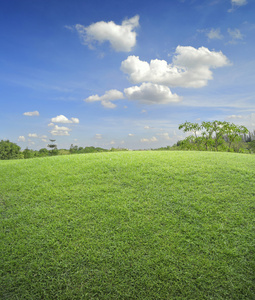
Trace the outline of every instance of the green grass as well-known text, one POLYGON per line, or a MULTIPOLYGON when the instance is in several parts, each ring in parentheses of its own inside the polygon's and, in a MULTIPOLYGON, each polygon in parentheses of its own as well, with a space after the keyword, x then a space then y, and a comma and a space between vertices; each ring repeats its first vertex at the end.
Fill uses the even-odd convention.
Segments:
POLYGON ((63 156, 25 160, 0 161, 0 215, 1 219, 0 264, 0 299, 185 299, 255 299, 254 278, 255 231, 254 227, 255 197, 255 159, 253 155, 207 152, 121 152, 63 156))

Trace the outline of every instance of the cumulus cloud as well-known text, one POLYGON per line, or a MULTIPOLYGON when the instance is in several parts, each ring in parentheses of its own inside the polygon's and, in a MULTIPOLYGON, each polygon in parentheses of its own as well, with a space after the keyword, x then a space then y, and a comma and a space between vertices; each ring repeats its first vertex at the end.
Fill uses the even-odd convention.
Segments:
POLYGON ((139 16, 137 15, 132 18, 124 20, 121 25, 116 25, 113 21, 107 22, 102 21, 100 22, 94 23, 87 27, 79 24, 75 25, 75 29, 76 29, 83 43, 88 45, 92 48, 93 43, 97 42, 102 43, 106 41, 109 41, 113 49, 118 52, 122 51, 124 52, 128 52, 132 50, 136 43, 136 38, 137 34, 134 30, 139 26, 139 16))
POLYGON ((153 136, 153 137, 149 139, 145 138, 143 138, 139 141, 144 142, 156 142, 159 140, 157 138, 153 136))
POLYGON ((89 97, 83 100, 86 102, 92 102, 101 101, 101 103, 104 107, 109 108, 115 108, 116 106, 115 104, 110 101, 113 101, 123 99, 124 99, 124 97, 123 93, 115 89, 111 89, 113 90, 106 91, 104 95, 100 96, 96 95, 89 96, 89 97))
POLYGON ((166 86, 150 83, 143 83, 140 87, 136 86, 131 87, 124 90, 124 92, 126 96, 129 100, 137 100, 143 103, 150 104, 165 104, 173 102, 177 102, 181 100, 181 99, 178 95, 174 94, 171 93, 170 89, 166 86))
POLYGON ((79 119, 78 118, 74 118, 72 117, 71 119, 72 123, 78 124, 79 123, 79 119))
MULTIPOLYGON (((66 117, 64 115, 60 115, 51 119, 51 122, 58 123, 79 123, 79 119, 77 118, 71 118, 70 120, 66 117)), ((51 123, 49 124, 48 125, 48 126, 52 126, 55 124, 51 123)))
POLYGON ((35 133, 30 133, 29 132, 28 137, 37 138, 38 138, 38 135, 35 133))
POLYGON ((130 133, 129 132, 128 136, 133 137, 135 135, 130 133))
POLYGON ((39 116, 39 112, 38 111, 35 111, 31 112, 27 112, 23 113, 23 115, 28 116, 39 116))
POLYGON ((68 136, 70 135, 69 131, 70 133, 71 129, 67 127, 62 126, 54 125, 54 128, 49 132, 53 135, 58 136, 68 136))
POLYGON ((207 85, 207 82, 213 78, 211 69, 225 66, 229 64, 227 57, 221 52, 211 51, 205 47, 201 47, 197 49, 190 46, 185 47, 181 46, 177 46, 172 63, 168 65, 165 60, 157 60, 159 59, 151 60, 150 63, 145 61, 141 61, 138 56, 129 56, 121 65, 121 70, 129 76, 129 80, 133 83, 149 82, 174 87, 186 87, 199 88, 207 85))
POLYGON ((26 140, 24 136, 19 136, 18 141, 19 142, 25 142, 26 140))
POLYGON ((223 39, 224 36, 222 35, 220 29, 218 28, 216 29, 212 29, 207 33, 207 37, 210 39, 223 39))

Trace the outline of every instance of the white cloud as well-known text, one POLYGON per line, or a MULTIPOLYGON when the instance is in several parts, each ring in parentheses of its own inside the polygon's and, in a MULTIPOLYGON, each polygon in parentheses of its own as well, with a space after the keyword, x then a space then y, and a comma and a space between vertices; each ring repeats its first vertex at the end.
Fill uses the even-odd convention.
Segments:
MULTIPOLYGON (((79 123, 79 119, 77 118, 71 118, 70 120, 66 117, 64 115, 60 115, 51 119, 51 122, 58 123, 79 123)), ((52 126, 52 124, 54 125, 53 123, 49 123, 51 124, 48 124, 48 126, 52 126)))
POLYGON ((48 137, 45 135, 40 136, 41 139, 46 139, 48 137))
POLYGON ((229 27, 228 32, 230 36, 231 36, 233 40, 239 40, 243 39, 244 36, 242 35, 239 29, 237 29, 231 30, 229 27))
POLYGON ((171 93, 170 89, 166 86, 150 83, 143 83, 140 87, 136 86, 131 87, 124 90, 124 92, 126 96, 129 100, 137 100, 147 104, 164 104, 174 102, 178 102, 182 99, 177 95, 171 93))
POLYGON ((54 123, 49 123, 48 125, 49 127, 53 127, 54 125, 54 123))
POLYGON ((139 141, 144 142, 156 142, 159 140, 155 137, 153 137, 149 139, 145 138, 143 138, 139 141))
POLYGON ((29 133, 28 136, 34 138, 38 138, 38 135, 35 133, 29 133))
POLYGON ((47 142, 47 140, 43 138, 44 139, 40 139, 44 142, 47 142))
POLYGON ((219 28, 215 29, 211 29, 207 34, 207 35, 209 39, 223 39, 223 35, 221 33, 219 28))
POLYGON ((135 135, 130 133, 129 132, 128 136, 133 137, 135 135))
POLYGON ((27 112, 23 113, 23 115, 28 116, 39 116, 39 112, 38 111, 35 111, 31 112, 27 112))
POLYGON ((102 134, 96 134, 95 137, 97 139, 102 139, 102 134))
POLYGON ((18 141, 19 142, 25 142, 26 140, 24 136, 19 136, 18 141))
POLYGON ((109 101, 101 101, 101 103, 105 108, 109 108, 112 109, 116 107, 117 106, 113 103, 109 101))
POLYGON ((225 66, 230 64, 227 58, 222 52, 211 51, 205 47, 201 47, 197 49, 190 46, 185 47, 181 46, 178 46, 175 51, 175 55, 171 64, 167 64, 166 60, 157 60, 159 59, 151 60, 149 63, 145 61, 141 61, 138 56, 129 56, 121 65, 121 70, 125 73, 129 75, 129 78, 132 83, 149 82, 160 84, 172 87, 188 87, 199 88, 207 85, 207 82, 213 78, 211 68, 216 68, 225 66))
POLYGON ((231 0, 232 8, 227 11, 229 12, 233 12, 237 6, 238 7, 248 4, 247 3, 247 1, 245 0, 231 0))
POLYGON ((109 108, 114 108, 117 106, 110 101, 113 101, 123 99, 124 99, 124 97, 123 93, 115 89, 111 89, 113 90, 106 91, 104 95, 102 96, 94 95, 87 97, 89 98, 84 99, 85 102, 92 102, 101 101, 101 103, 104 107, 109 108))
POLYGON ((67 127, 55 125, 53 129, 49 132, 53 135, 58 136, 68 136, 70 135, 69 131, 70 133, 71 129, 67 127))
POLYGON ((231 115, 226 118, 231 119, 241 119, 244 117, 240 115, 231 115))
POLYGON ((145 127, 144 125, 144 129, 151 129, 151 127, 146 125, 145 127))
POLYGON ((245 0, 231 0, 232 5, 241 6, 248 4, 247 3, 247 1, 245 0))
POLYGON ((79 119, 77 118, 73 118, 72 116, 71 120, 73 124, 74 123, 78 124, 79 123, 79 119))
POLYGON ((169 138, 169 133, 158 133, 157 135, 161 137, 166 140, 171 140, 170 136, 169 138))
POLYGON ((79 24, 75 25, 77 31, 84 44, 86 44, 92 47, 93 43, 97 41, 97 42, 102 43, 106 41, 109 41, 112 47, 116 51, 121 51, 128 52, 132 50, 136 43, 136 37, 137 35, 134 29, 139 26, 139 16, 137 15, 132 18, 124 20, 121 25, 116 25, 113 21, 107 22, 102 21, 100 22, 94 23, 87 27, 79 24))

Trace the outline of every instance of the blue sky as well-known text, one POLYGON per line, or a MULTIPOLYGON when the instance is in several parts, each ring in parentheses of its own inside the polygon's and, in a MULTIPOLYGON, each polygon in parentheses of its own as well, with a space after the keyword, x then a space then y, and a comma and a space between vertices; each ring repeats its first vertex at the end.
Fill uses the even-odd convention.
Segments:
POLYGON ((0 139, 8 139, 24 148, 37 149, 46 147, 50 139, 56 139, 59 148, 69 148, 71 144, 80 146, 121 147, 132 149, 150 149, 173 144, 185 136, 178 129, 178 125, 186 121, 197 122, 217 120, 224 120, 247 126, 252 132, 255 128, 255 58, 254 54, 255 42, 255 1, 249 0, 145 0, 107 1, 97 0, 11 0, 1 2, 0 19, 1 26, 0 69, 0 139))

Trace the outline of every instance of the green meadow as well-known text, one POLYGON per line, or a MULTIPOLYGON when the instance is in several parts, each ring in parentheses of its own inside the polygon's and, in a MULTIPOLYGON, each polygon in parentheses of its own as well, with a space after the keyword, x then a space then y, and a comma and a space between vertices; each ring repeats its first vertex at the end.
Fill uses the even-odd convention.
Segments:
POLYGON ((0 220, 1 224, 0 239, 0 299, 152 299, 255 299, 255 235, 254 224, 255 202, 255 156, 235 153, 164 151, 130 151, 60 156, 22 160, 0 161, 0 220))

